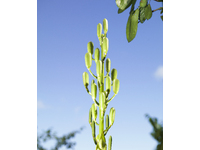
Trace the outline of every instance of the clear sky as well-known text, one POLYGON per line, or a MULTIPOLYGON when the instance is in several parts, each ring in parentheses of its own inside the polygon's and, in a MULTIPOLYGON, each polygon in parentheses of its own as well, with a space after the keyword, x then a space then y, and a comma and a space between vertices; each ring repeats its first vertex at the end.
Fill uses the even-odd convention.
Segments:
MULTIPOLYGON (((97 24, 102 22, 105 17, 108 21, 108 30, 109 48, 107 58, 111 58, 111 69, 116 68, 118 72, 118 78, 120 82, 120 87, 119 92, 113 100, 109 104, 106 113, 107 115, 111 106, 116 109, 115 121, 107 135, 107 139, 111 134, 113 138, 112 150, 119 150, 123 149, 134 150, 153 150, 157 143, 151 136, 152 127, 145 116, 146 113, 153 117, 157 117, 159 121, 163 121, 163 81, 162 77, 163 55, 163 23, 160 17, 160 11, 154 12, 151 19, 143 23, 138 25, 138 31, 136 37, 132 42, 128 43, 126 39, 126 25, 130 8, 120 14, 117 13, 118 9, 114 1, 109 1, 101 0, 97 1, 93 0, 76 1, 58 0, 41 0, 37 2, 37 102, 38 106, 37 113, 37 118, 38 134, 45 130, 51 128, 59 134, 57 135, 62 135, 78 129, 83 126, 85 127, 81 133, 76 135, 73 141, 77 143, 75 147, 76 150, 82 150, 95 149, 90 126, 88 122, 88 113, 93 101, 86 91, 83 84, 82 77, 83 72, 87 71, 85 64, 84 56, 87 51, 87 43, 91 40, 94 44, 94 48, 100 48, 98 39, 96 33, 97 24)), ((151 1, 152 9, 160 8, 162 3, 151 1)), ((96 75, 95 62, 90 70, 96 75)), ((90 82, 93 77, 89 74, 90 82)))

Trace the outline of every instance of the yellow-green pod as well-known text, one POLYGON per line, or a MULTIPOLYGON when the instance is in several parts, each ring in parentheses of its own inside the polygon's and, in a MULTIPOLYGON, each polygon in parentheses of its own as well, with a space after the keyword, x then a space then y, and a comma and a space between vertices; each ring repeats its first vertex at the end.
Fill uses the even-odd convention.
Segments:
POLYGON ((94 120, 93 122, 92 120, 92 134, 95 145, 96 143, 97 145, 96 141, 95 137, 96 137, 95 124, 94 120))
POLYGON ((86 85, 86 88, 89 84, 89 76, 87 72, 84 72, 82 76, 83 78, 83 83, 85 87, 86 85))
POLYGON ((140 7, 145 7, 147 4, 147 0, 140 0, 140 7))
POLYGON ((89 123, 91 126, 92 122, 92 109, 90 107, 89 114, 89 123))
POLYGON ((97 47, 95 50, 95 55, 94 53, 95 57, 94 55, 95 59, 96 64, 98 60, 99 60, 100 56, 100 51, 97 47))
POLYGON ((100 60, 98 60, 96 64, 96 72, 98 77, 99 77, 102 71, 102 61, 100 60))
POLYGON ((106 130, 109 126, 109 117, 110 116, 106 115, 106 130))
POLYGON ((111 61, 108 57, 106 60, 106 70, 109 74, 111 66, 111 61))
POLYGON ((118 79, 114 79, 113 84, 113 91, 116 95, 119 91, 119 89, 120 83, 118 79))
POLYGON ((106 101, 105 93, 104 92, 100 92, 99 97, 100 109, 103 110, 104 110, 105 106, 105 99, 106 101))
POLYGON ((112 144, 112 136, 110 136, 109 139, 108 146, 108 150, 111 150, 112 144))
POLYGON ((96 120, 97 116, 97 109, 95 103, 93 103, 92 106, 92 117, 94 121, 96 120))
POLYGON ((110 109, 109 118, 109 123, 112 125, 114 123, 115 117, 115 109, 113 107, 110 109))
POLYGON ((103 20, 103 24, 104 34, 106 34, 108 30, 108 22, 106 18, 103 20))
POLYGON ((111 79, 108 75, 106 78, 106 89, 109 93, 111 90, 111 79))
POLYGON ((109 41, 107 37, 104 37, 103 40, 103 52, 106 53, 107 53, 109 46, 109 41))
POLYGON ((88 52, 92 55, 93 55, 93 51, 94 47, 93 43, 90 41, 89 43, 88 41, 87 48, 88 52))
POLYGON ((97 93, 97 85, 94 83, 92 83, 91 88, 92 99, 96 99, 97 93))
POLYGON ((111 79, 112 81, 117 78, 117 70, 116 69, 112 69, 111 74, 111 79))
POLYGON ((85 55, 85 64, 87 68, 90 68, 92 64, 92 57, 91 53, 87 52, 85 55))
POLYGON ((100 39, 101 36, 102 30, 102 24, 100 22, 97 26, 97 35, 100 39))

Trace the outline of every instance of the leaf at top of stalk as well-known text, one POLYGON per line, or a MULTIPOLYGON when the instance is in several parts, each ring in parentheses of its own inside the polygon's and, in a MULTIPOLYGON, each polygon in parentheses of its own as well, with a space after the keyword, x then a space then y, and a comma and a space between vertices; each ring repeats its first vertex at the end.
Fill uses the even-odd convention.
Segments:
POLYGON ((145 8, 145 17, 148 21, 152 16, 152 12, 151 5, 149 3, 145 8))
POLYGON ((121 13, 131 6, 132 3, 133 5, 133 1, 137 1, 135 0, 131 0, 131 2, 130 0, 128 4, 124 9, 120 9, 119 7, 118 12, 119 15, 121 13))
POLYGON ((144 7, 140 7, 139 10, 140 11, 139 14, 139 18, 141 23, 143 23, 146 19, 145 12, 145 8, 144 7))
POLYGON ((126 31, 126 35, 128 42, 131 42, 135 37, 137 32, 138 24, 139 9, 136 9, 133 14, 130 14, 127 22, 126 31))
POLYGON ((134 9, 136 1, 137 0, 133 0, 132 3, 131 9, 129 13, 130 15, 133 11, 134 13, 134 9))
POLYGON ((130 2, 131 4, 131 0, 115 0, 116 4, 117 5, 119 9, 124 10, 129 4, 130 2))

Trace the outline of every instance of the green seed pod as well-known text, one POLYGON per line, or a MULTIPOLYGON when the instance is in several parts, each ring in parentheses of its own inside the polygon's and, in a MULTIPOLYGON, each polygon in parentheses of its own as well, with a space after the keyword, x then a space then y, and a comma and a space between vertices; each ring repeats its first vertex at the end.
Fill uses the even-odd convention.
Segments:
POLYGON ((96 120, 97 116, 97 109, 95 103, 93 103, 92 106, 92 117, 94 121, 96 120))
POLYGON ((92 109, 90 107, 89 114, 89 123, 91 126, 92 122, 92 109))
POLYGON ((84 72, 82 76, 83 78, 83 83, 86 88, 89 84, 89 76, 87 72, 84 72))
POLYGON ((111 79, 108 75, 106 78, 106 89, 109 93, 111 90, 111 79))
POLYGON ((95 59, 96 64, 98 60, 99 60, 100 56, 100 51, 97 47, 95 50, 95 57, 94 55, 95 59))
POLYGON ((116 95, 119 91, 119 89, 120 83, 118 79, 115 79, 113 82, 113 91, 116 95))
POLYGON ((117 70, 116 69, 112 69, 111 74, 111 79, 112 81, 117 78, 117 70))
POLYGON ((96 64, 96 72, 98 77, 100 77, 100 75, 102 71, 102 64, 101 60, 98 60, 96 64))
POLYGON ((92 64, 92 56, 88 51, 85 55, 85 64, 87 68, 90 68, 92 64))
POLYGON ((147 4, 147 0, 140 0, 140 7, 145 7, 147 4))
POLYGON ((91 86, 92 88, 92 84, 96 82, 93 80, 92 79, 91 86))
POLYGON ((103 40, 103 52, 106 53, 107 53, 109 46, 109 41, 107 37, 104 37, 103 40))
POLYGON ((101 150, 105 150, 106 142, 105 137, 102 133, 100 140, 99 141, 99 147, 101 150))
POLYGON ((109 117, 110 116, 106 115, 106 128, 110 127, 109 126, 109 117))
POLYGON ((105 97, 105 93, 104 92, 100 92, 99 97, 99 102, 101 111, 102 110, 104 110, 105 106, 105 102, 106 98, 105 97))
POLYGON ((93 122, 92 120, 92 134, 95 145, 96 143, 97 145, 96 141, 95 137, 96 137, 95 124, 94 120, 93 122))
POLYGON ((108 150, 111 150, 112 144, 112 136, 110 136, 109 139, 108 146, 108 150))
POLYGON ((92 99, 96 99, 97 93, 97 85, 94 83, 92 83, 91 88, 92 99))
POLYGON ((109 122, 112 126, 113 125, 115 118, 115 109, 113 107, 110 109, 109 118, 109 122))
POLYGON ((103 24, 104 34, 106 34, 108 30, 108 22, 106 18, 103 20, 103 24))
POLYGON ((94 46, 92 42, 90 42, 92 41, 88 42, 87 47, 88 52, 92 55, 93 55, 93 50, 94 46))
POLYGON ((111 61, 108 57, 106 60, 106 70, 109 74, 111 66, 111 61))
POLYGON ((100 22, 97 26, 97 35, 99 39, 101 37, 102 29, 102 24, 100 22))

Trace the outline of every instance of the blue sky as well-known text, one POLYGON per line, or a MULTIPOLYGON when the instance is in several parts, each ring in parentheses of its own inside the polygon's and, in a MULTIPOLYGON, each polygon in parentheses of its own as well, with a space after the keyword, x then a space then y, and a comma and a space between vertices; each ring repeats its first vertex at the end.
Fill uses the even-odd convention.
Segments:
MULTIPOLYGON (((162 78, 163 54, 163 24, 159 12, 155 12, 150 20, 138 25, 138 31, 136 37, 132 42, 128 43, 126 39, 126 25, 129 12, 129 8, 121 14, 117 14, 118 9, 114 1, 94 1, 90 0, 84 1, 74 1, 58 0, 56 1, 48 0, 37 1, 37 102, 38 106, 37 113, 38 134, 51 127, 60 135, 66 134, 83 126, 85 126, 84 130, 73 139, 77 144, 74 149, 78 150, 95 149, 88 120, 89 109, 93 102, 83 86, 82 75, 84 71, 87 71, 85 64, 84 56, 87 51, 87 43, 91 40, 94 44, 94 48, 99 48, 99 42, 96 33, 96 28, 98 23, 102 23, 105 17, 108 21, 108 30, 109 48, 107 58, 111 58, 111 68, 116 68, 118 72, 118 78, 120 82, 120 88, 119 92, 113 100, 109 103, 106 113, 107 115, 111 106, 116 109, 115 123, 109 131, 106 137, 113 136, 113 149, 118 150, 122 149, 153 150, 157 143, 150 135, 152 128, 145 115, 146 113, 153 117, 157 117, 161 122, 163 119, 163 82, 162 78)), ((152 2, 152 10, 160 7, 161 3, 152 2)), ((96 74, 94 62, 91 70, 96 74)), ((93 76, 89 76, 91 81, 93 76)))

